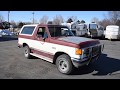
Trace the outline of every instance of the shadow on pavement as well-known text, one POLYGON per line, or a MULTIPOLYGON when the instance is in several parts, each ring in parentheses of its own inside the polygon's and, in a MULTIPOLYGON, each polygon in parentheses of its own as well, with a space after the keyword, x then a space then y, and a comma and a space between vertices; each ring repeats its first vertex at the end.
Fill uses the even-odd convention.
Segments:
POLYGON ((120 59, 116 59, 108 57, 107 56, 106 54, 102 54, 98 61, 94 61, 96 62, 90 64, 87 66, 81 67, 77 69, 76 68, 72 75, 81 75, 85 74, 92 73, 92 75, 97 75, 95 76, 103 75, 107 75, 107 74, 111 75, 112 73, 120 71, 120 59), (96 71, 95 73, 93 72, 96 71))
POLYGON ((110 40, 106 38, 97 37, 99 38, 92 38, 95 39, 103 40, 114 41, 120 41, 120 39, 112 39, 110 40))

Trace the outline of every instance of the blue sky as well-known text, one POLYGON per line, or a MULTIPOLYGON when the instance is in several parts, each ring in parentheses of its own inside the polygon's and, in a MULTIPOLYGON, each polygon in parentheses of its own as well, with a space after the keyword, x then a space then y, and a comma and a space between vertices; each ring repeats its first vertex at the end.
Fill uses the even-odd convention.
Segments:
MULTIPOLYGON (((96 17, 100 20, 104 19, 106 14, 107 14, 107 11, 34 11, 34 14, 35 12, 34 16, 35 20, 39 21, 44 15, 48 16, 49 18, 49 20, 53 20, 53 18, 57 15, 61 15, 64 19, 65 22, 68 18, 68 17, 72 16, 76 16, 78 20, 84 20, 87 22, 85 23, 90 23, 92 18, 95 17, 96 17)), ((33 15, 32 13, 33 11, 10 11, 9 18, 10 21, 13 20, 16 22, 22 21, 23 22, 32 22, 33 15)), ((0 15, 2 15, 7 22, 8 19, 8 11, 0 11, 0 15)))

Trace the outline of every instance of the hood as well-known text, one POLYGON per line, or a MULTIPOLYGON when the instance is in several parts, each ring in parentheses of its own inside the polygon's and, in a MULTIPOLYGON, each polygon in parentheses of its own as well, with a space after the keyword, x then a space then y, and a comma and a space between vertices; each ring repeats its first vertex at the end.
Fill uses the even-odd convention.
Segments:
POLYGON ((93 39, 82 37, 70 36, 72 37, 62 37, 57 39, 60 40, 73 43, 78 44, 83 43, 81 42, 93 41, 95 39, 93 39))

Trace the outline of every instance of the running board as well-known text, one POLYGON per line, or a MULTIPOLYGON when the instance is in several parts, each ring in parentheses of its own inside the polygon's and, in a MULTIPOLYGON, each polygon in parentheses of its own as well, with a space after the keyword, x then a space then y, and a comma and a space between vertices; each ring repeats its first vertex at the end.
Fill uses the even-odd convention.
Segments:
POLYGON ((53 59, 40 55, 39 55, 35 53, 30 53, 30 55, 37 57, 46 61, 53 63, 53 59))

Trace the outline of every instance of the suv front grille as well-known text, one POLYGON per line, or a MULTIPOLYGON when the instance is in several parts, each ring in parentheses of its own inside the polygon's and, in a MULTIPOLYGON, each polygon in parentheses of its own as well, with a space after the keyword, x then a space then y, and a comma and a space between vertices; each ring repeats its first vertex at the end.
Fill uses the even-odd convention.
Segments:
POLYGON ((83 51, 82 59, 83 57, 83 59, 86 58, 90 58, 96 56, 100 53, 101 49, 101 46, 92 46, 94 47, 85 48, 83 51))
POLYGON ((94 56, 98 54, 100 50, 100 46, 94 46, 96 47, 92 47, 92 56, 94 56))

